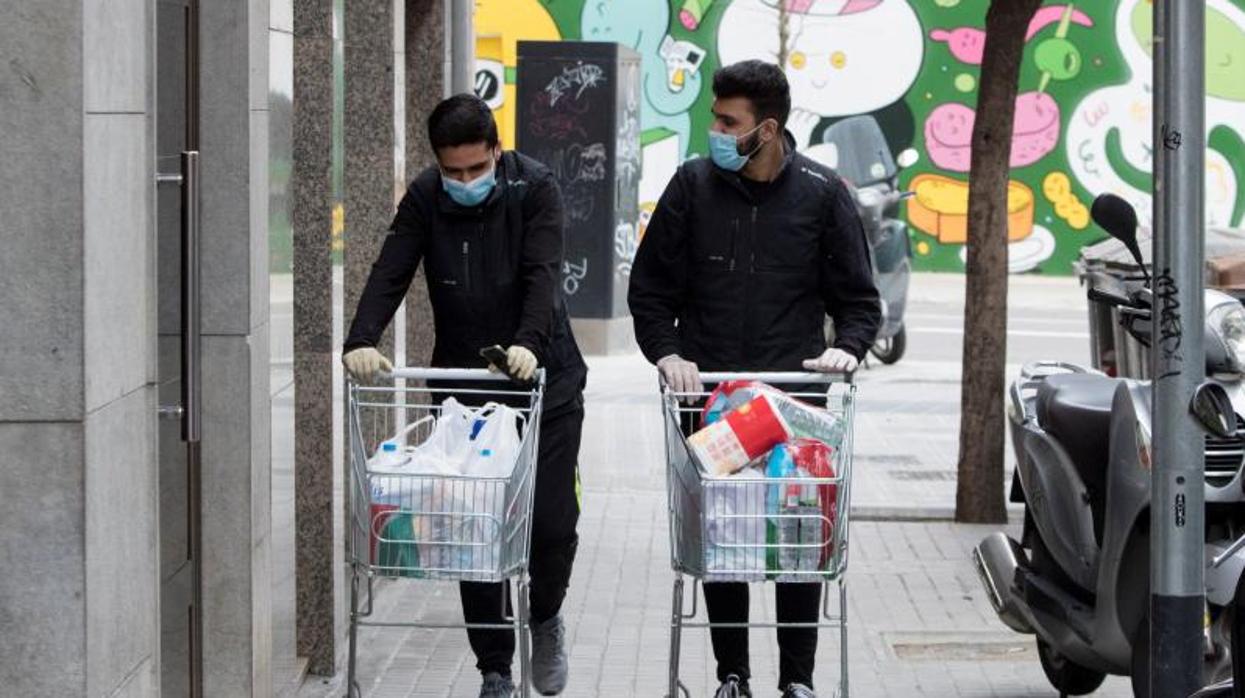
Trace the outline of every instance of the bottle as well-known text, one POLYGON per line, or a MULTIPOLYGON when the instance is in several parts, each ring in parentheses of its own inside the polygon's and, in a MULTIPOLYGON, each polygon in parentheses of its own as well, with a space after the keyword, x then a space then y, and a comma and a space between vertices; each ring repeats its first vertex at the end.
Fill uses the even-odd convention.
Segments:
MULTIPOLYGON (((799 499, 799 485, 777 483, 767 483, 766 511, 767 515, 767 567, 772 572, 792 571, 798 567, 798 549, 790 546, 799 542, 799 519, 790 516, 798 513, 799 499)), ((767 464, 766 475, 770 478, 791 478, 797 475, 790 446, 785 444, 774 449, 767 464)))

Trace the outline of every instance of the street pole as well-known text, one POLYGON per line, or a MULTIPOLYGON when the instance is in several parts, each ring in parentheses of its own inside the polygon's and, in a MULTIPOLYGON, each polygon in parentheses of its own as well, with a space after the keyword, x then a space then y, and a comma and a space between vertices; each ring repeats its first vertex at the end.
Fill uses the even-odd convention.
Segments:
POLYGON ((473 22, 474 0, 446 0, 450 5, 450 26, 451 66, 450 82, 452 94, 474 93, 475 65, 475 43, 473 22))
POLYGON ((1189 409, 1196 386, 1204 379, 1203 314, 1204 64, 1204 2, 1184 0, 1154 0, 1154 115, 1153 316, 1153 452, 1151 524, 1150 679, 1152 697, 1189 697, 1201 684, 1204 595, 1204 436, 1189 409))

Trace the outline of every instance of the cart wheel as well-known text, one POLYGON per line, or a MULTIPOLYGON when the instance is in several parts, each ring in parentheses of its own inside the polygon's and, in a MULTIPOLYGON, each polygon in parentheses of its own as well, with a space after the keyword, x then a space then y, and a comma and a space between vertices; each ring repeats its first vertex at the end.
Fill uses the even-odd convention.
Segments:
POLYGON ((884 364, 890 365, 899 361, 905 353, 906 347, 906 327, 901 325, 897 333, 892 338, 879 340, 870 348, 870 352, 884 364))

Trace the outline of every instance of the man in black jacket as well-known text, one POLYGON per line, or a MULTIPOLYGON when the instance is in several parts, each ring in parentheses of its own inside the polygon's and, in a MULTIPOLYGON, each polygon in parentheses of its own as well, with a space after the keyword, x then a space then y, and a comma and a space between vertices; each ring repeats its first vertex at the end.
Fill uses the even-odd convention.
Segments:
MULTIPOLYGON (((795 151, 793 140, 784 127, 791 105, 786 77, 777 66, 749 60, 722 68, 714 75, 714 122, 710 134, 710 158, 691 159, 679 168, 656 207, 632 268, 629 298, 637 339, 646 357, 656 365, 671 388, 679 392, 702 392, 699 370, 853 372, 875 339, 881 313, 865 234, 850 193, 836 174, 795 151), (835 322, 834 346, 826 348, 823 319, 828 312, 835 322)), ((815 628, 779 628, 780 688, 788 698, 810 697, 817 638, 815 628)), ((750 696, 747 630, 714 628, 711 633, 722 697, 750 696)), ((777 615, 779 622, 815 622, 819 612, 821 584, 777 584, 777 615)), ((742 583, 703 584, 710 621, 727 623, 747 621, 748 587, 742 583)))
MULTIPOLYGON (((433 367, 481 368, 488 365, 478 352, 491 345, 507 346, 507 372, 526 381, 543 365, 547 378, 536 475, 530 556, 533 684, 542 695, 556 695, 564 689, 568 672, 560 607, 565 596, 578 540, 577 460, 583 419, 583 392, 587 369, 574 339, 558 282, 563 248, 563 212, 559 190, 548 168, 514 151, 502 152, 492 112, 482 100, 464 93, 441 102, 428 117, 428 133, 439 164, 422 172, 408 188, 364 289, 344 349, 343 362, 356 378, 370 382, 380 370, 393 367, 374 347, 406 293, 420 262, 424 260, 435 329, 433 367)), ((515 690, 509 674, 516 639, 511 631, 474 629, 467 632, 483 678, 481 698, 508 698, 515 690)), ((499 623, 510 604, 508 585, 463 582, 460 586, 464 616, 468 623, 499 623)))

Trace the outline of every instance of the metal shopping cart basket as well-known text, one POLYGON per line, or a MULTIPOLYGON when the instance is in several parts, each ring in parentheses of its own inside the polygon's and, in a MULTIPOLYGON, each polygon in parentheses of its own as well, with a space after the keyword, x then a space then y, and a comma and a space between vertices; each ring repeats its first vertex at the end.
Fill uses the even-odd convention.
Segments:
POLYGON ((738 380, 759 381, 781 389, 804 390, 787 394, 808 401, 826 400, 826 408, 840 419, 844 435, 833 456, 833 477, 776 478, 763 475, 721 478, 705 477, 693 456, 681 425, 698 423, 702 404, 709 393, 689 394, 675 393, 661 386, 666 438, 671 557, 674 574, 670 645, 668 698, 690 694, 679 678, 679 661, 683 628, 838 628, 840 632, 840 697, 848 697, 847 597, 844 575, 847 563, 855 385, 850 375, 791 373, 703 373, 700 379, 709 385, 738 380), (813 622, 795 623, 756 622, 724 623, 697 621, 697 586, 703 582, 822 582, 821 618, 813 622), (768 503, 787 487, 813 488, 835 503, 831 517, 821 507, 775 511, 768 503), (790 543, 774 533, 783 527, 811 527, 824 532, 812 541, 802 536, 790 543), (693 578, 691 609, 684 613, 685 577, 693 578), (774 565, 776 559, 814 560, 814 564, 774 565), (831 596, 838 599, 838 609, 831 607, 831 596))
POLYGON ((347 500, 347 560, 351 568, 351 586, 347 698, 362 695, 356 672, 358 630, 359 626, 500 629, 516 630, 519 639, 520 695, 529 696, 530 651, 528 636, 528 568, 534 482, 544 384, 543 370, 530 390, 518 388, 501 375, 482 370, 396 368, 393 372, 394 385, 364 386, 351 382, 348 392, 350 478, 347 500), (395 474, 368 471, 369 458, 384 440, 405 431, 407 445, 421 445, 431 434, 445 399, 451 395, 464 404, 505 403, 516 409, 521 427, 519 454, 510 475, 503 477, 477 477, 454 475, 395 474), (376 578, 494 582, 517 580, 517 611, 502 624, 428 623, 372 619, 376 578), (431 387, 403 387, 400 381, 427 381, 431 387))

